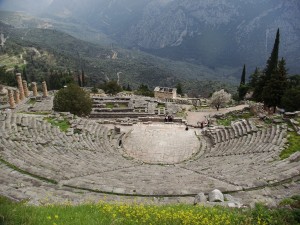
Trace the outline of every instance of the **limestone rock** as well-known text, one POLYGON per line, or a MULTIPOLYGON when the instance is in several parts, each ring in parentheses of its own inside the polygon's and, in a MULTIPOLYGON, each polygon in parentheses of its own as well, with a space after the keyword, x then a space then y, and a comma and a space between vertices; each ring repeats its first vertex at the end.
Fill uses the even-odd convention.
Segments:
POLYGON ((300 161, 300 152, 297 152, 293 154, 289 157, 289 161, 292 162, 296 162, 300 161))
POLYGON ((235 203, 231 202, 228 202, 227 205, 229 208, 235 208, 236 207, 235 203))
POLYGON ((289 120, 295 125, 299 125, 299 122, 293 119, 289 120))
POLYGON ((275 124, 279 124, 285 122, 283 120, 279 118, 275 118, 274 120, 273 118, 273 121, 275 124))
POLYGON ((207 198, 203 192, 201 192, 197 194, 194 199, 194 205, 201 203, 203 203, 207 202, 207 198))
POLYGON ((224 202, 224 197, 221 191, 217 189, 214 190, 209 193, 209 201, 212 202, 224 202))
POLYGON ((263 120, 264 119, 268 116, 265 115, 267 114, 261 113, 258 114, 259 119, 263 120))

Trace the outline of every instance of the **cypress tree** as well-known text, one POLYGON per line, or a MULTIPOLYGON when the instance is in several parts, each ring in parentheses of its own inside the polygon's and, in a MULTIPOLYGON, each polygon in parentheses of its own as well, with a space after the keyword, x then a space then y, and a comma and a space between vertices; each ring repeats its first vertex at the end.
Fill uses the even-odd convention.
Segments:
POLYGON ((81 84, 82 86, 80 87, 84 87, 85 85, 85 76, 84 71, 82 68, 81 80, 81 84))
POLYGON ((241 78, 240 85, 245 85, 246 75, 246 66, 244 63, 243 70, 241 78))
POLYGON ((246 76, 246 66, 244 63, 243 70, 241 78, 240 84, 238 88, 238 92, 239 100, 243 100, 249 88, 248 85, 245 84, 246 76))
POLYGON ((182 85, 183 84, 179 83, 176 85, 177 93, 177 94, 182 95, 183 95, 183 90, 182 85))
POLYGON ((77 71, 77 72, 78 86, 81 87, 82 87, 82 83, 81 78, 79 71, 77 71))
POLYGON ((278 66, 278 68, 272 73, 270 78, 263 89, 263 91, 262 95, 264 103, 269 107, 274 107, 274 113, 275 111, 277 106, 281 106, 281 100, 287 88, 287 69, 285 68, 285 64, 286 64, 285 60, 283 58, 279 61, 278 66))
POLYGON ((263 93, 264 88, 267 84, 268 82, 271 78, 273 73, 275 73, 277 69, 278 63, 279 46, 280 40, 280 35, 279 28, 278 28, 273 48, 271 55, 267 61, 267 64, 265 70, 264 68, 264 73, 260 75, 256 85, 254 89, 253 96, 254 100, 258 101, 262 101, 264 100, 263 93))
POLYGON ((24 79, 25 80, 28 82, 28 79, 26 70, 25 66, 24 66, 22 71, 24 79))
POLYGON ((126 90, 128 91, 132 91, 132 90, 129 84, 128 83, 126 90))
POLYGON ((266 67, 264 73, 265 71, 266 79, 269 80, 273 72, 277 69, 278 63, 279 46, 280 40, 280 36, 279 27, 276 34, 276 36, 273 48, 271 55, 268 60, 267 63, 266 67))

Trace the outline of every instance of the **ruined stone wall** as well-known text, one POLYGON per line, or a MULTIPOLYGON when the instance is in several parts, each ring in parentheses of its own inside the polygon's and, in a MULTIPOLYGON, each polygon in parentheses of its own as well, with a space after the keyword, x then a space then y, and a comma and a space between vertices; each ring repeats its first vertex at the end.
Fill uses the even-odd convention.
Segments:
POLYGON ((168 92, 154 91, 154 97, 160 99, 175 99, 176 97, 176 92, 168 92))

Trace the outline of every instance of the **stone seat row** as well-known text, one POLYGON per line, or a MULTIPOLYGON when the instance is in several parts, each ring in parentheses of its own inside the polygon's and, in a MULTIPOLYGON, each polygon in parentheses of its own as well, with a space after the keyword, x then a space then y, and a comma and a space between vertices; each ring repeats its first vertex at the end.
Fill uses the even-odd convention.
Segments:
POLYGON ((65 146, 43 145, 32 142, 20 141, 22 142, 2 139, 0 145, 6 150, 1 152, 1 157, 18 167, 31 173, 36 174, 51 179, 59 180, 62 179, 67 179, 71 177, 110 170, 124 166, 132 165, 126 161, 121 157, 117 157, 105 151, 92 151, 81 148, 82 149, 76 149, 65 146))
POLYGON ((250 133, 257 132, 257 128, 252 121, 243 119, 232 123, 230 127, 224 127, 222 126, 207 130, 208 131, 204 132, 212 138, 212 143, 215 144, 221 142, 227 141, 228 140, 246 135, 250 133))
MULTIPOLYGON (((65 144, 70 143, 74 144, 77 149, 76 143, 80 142, 81 144, 85 144, 87 148, 96 150, 108 142, 103 143, 103 139, 106 139, 109 132, 108 128, 104 127, 93 121, 86 126, 92 128, 87 136, 85 131, 79 134, 67 135, 63 132, 59 132, 57 127, 51 126, 51 124, 45 121, 41 118, 37 118, 30 116, 18 114, 7 114, 7 118, 1 127, 3 132, 1 132, 6 138, 11 137, 17 139, 32 141, 32 140, 39 140, 43 139, 45 143, 55 139, 56 140, 61 139, 61 143, 65 144)), ((110 145, 105 145, 106 149, 110 150, 110 145)))
MULTIPOLYGON (((273 151, 277 149, 285 143, 286 139, 286 128, 279 125, 275 125, 255 132, 250 133, 247 135, 219 142, 212 146, 205 156, 206 157, 211 157, 228 155, 235 154, 247 154, 255 152, 264 152, 264 151, 268 152, 273 151)), ((210 138, 215 138, 206 131, 206 135, 210 138)), ((226 128, 220 128, 217 133, 222 133, 221 130, 226 130, 226 128)), ((210 142, 214 143, 214 139, 210 142)))
MULTIPOLYGON (((64 203, 71 201, 75 203, 83 202, 93 196, 89 193, 86 198, 82 197, 82 192, 80 193, 76 190, 70 188, 58 186, 55 184, 46 183, 40 180, 29 175, 24 174, 12 169, 4 164, 0 162, 0 169, 1 173, 0 180, 0 189, 1 195, 6 197, 15 201, 26 200, 35 205, 49 203, 54 201, 64 203)), ((95 199, 99 199, 99 196, 93 195, 95 199)))
POLYGON ((232 155, 203 158, 185 165, 186 168, 217 179, 222 180, 234 185, 240 186, 244 188, 254 187, 274 182, 278 182, 300 174, 300 164, 297 162, 292 162, 288 159, 284 160, 278 160, 278 152, 273 152, 268 152, 254 153, 246 155, 232 155))
MULTIPOLYGON (((9 126, 18 128, 10 131, 15 134, 10 137, 0 138, 0 144, 6 150, 0 154, 4 159, 17 166, 29 172, 53 179, 65 179, 83 174, 94 173, 117 168, 131 165, 118 154, 112 154, 113 150, 108 150, 111 146, 109 138, 104 138, 110 130, 105 127, 104 128, 98 124, 94 126, 98 127, 98 135, 102 137, 99 141, 95 142, 89 133, 84 132, 80 135, 77 134, 68 136, 57 128, 46 122, 38 118, 25 116, 21 120, 22 126, 9 126)), ((17 120, 20 118, 17 115, 17 120)))

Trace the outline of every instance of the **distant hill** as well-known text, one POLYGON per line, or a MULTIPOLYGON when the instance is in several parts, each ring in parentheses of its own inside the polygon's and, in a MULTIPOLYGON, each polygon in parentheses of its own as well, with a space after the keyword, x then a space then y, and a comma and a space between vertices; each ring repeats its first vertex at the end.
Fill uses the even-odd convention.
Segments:
POLYGON ((255 66, 263 66, 272 49, 277 28, 281 30, 280 56, 285 57, 287 61, 287 65, 292 73, 300 72, 300 0, 218 0, 214 1, 208 0, 123 0, 116 1, 104 0, 88 0, 84 1, 74 0, 54 0, 42 14, 68 21, 83 21, 90 26, 114 40, 119 44, 140 49, 159 56, 177 60, 185 61, 215 69, 221 70, 227 67, 236 68, 245 63, 253 70, 255 66))
MULTIPOLYGON (((147 84, 151 89, 157 85, 164 86, 175 86, 178 82, 182 82, 186 90, 191 93, 200 93, 206 95, 210 93, 215 89, 223 87, 222 83, 236 80, 231 77, 220 77, 215 72, 203 67, 192 64, 177 62, 160 58, 137 51, 130 51, 115 47, 104 47, 77 39, 65 33, 53 29, 33 28, 15 28, 0 22, 0 32, 9 37, 0 53, 0 64, 5 65, 9 68, 13 69, 16 64, 22 67, 25 65, 30 78, 39 79, 43 79, 48 76, 51 71, 65 71, 69 70, 73 73, 74 71, 83 69, 88 77, 89 86, 91 86, 109 79, 117 79, 117 73, 121 71, 120 80, 121 84, 125 85, 129 84, 135 88, 142 83, 147 84)), ((227 85, 227 89, 233 86, 227 85)))

